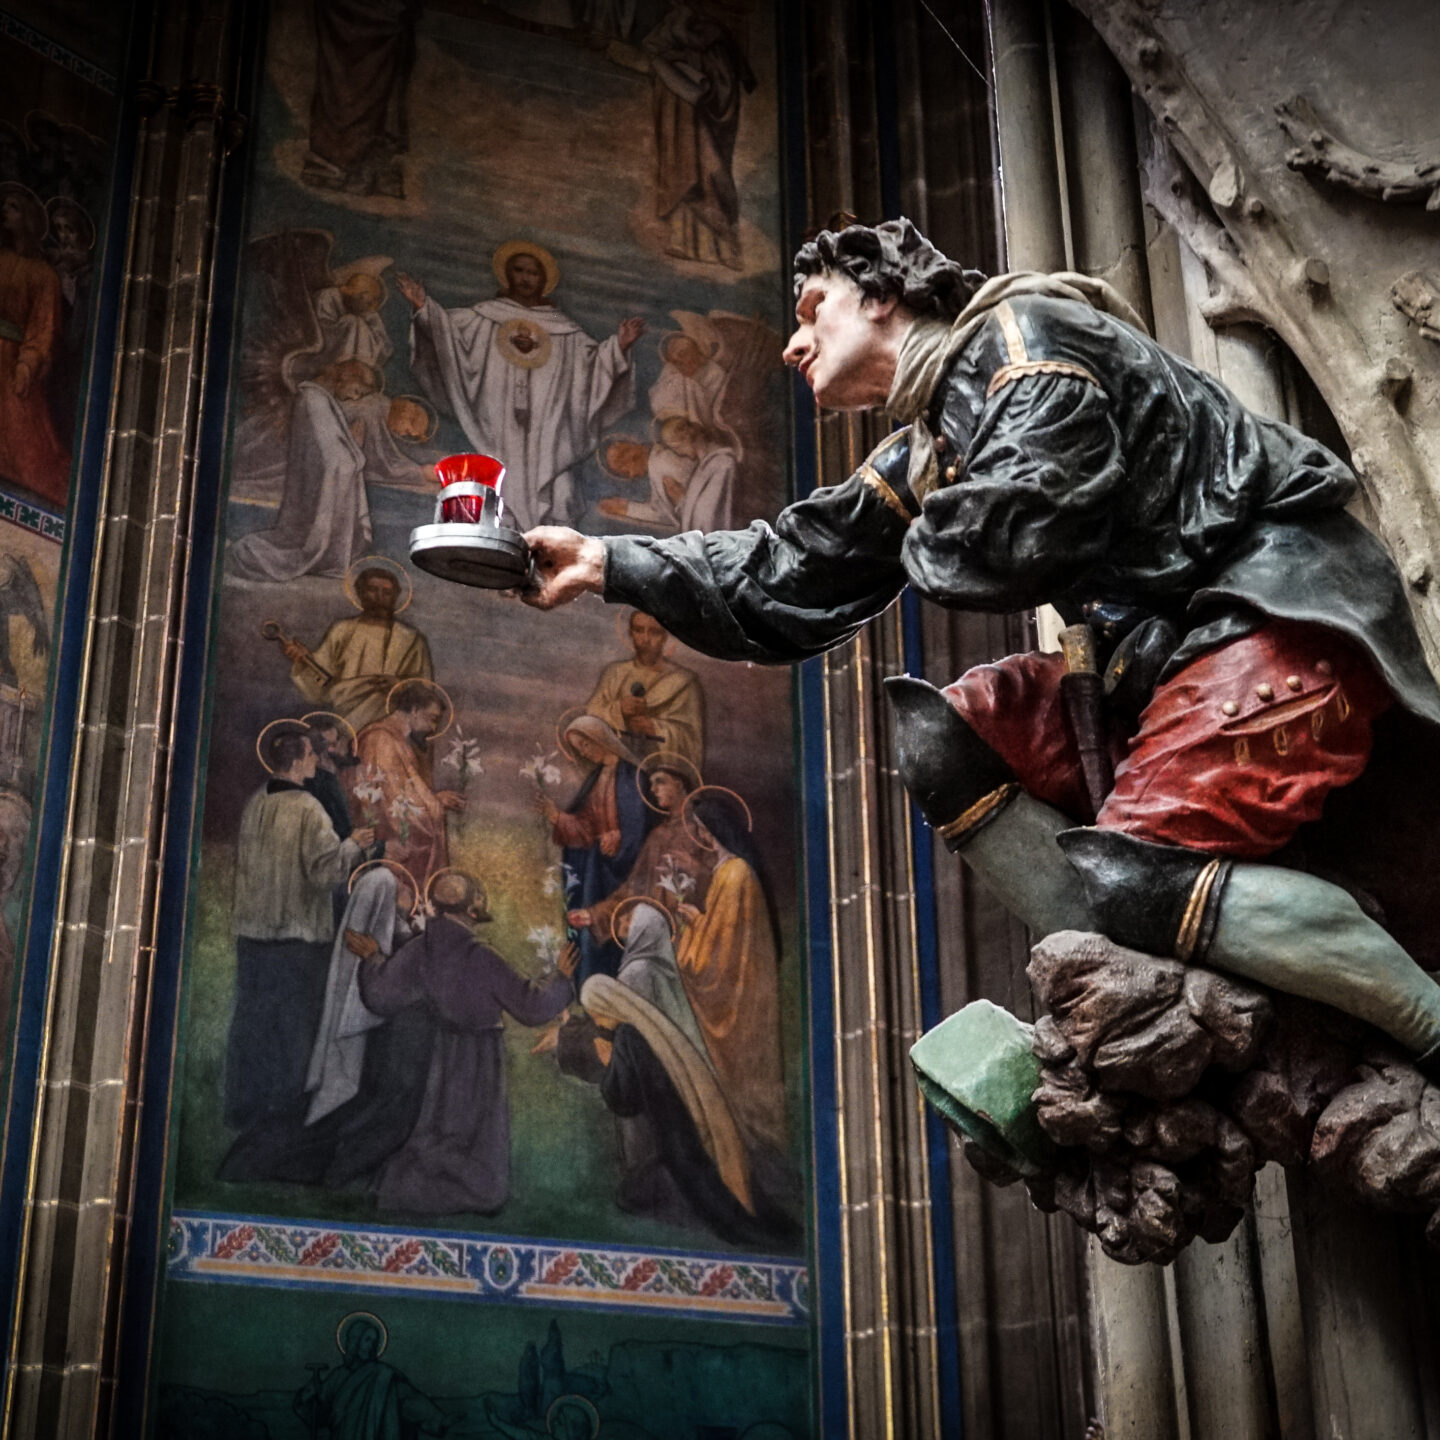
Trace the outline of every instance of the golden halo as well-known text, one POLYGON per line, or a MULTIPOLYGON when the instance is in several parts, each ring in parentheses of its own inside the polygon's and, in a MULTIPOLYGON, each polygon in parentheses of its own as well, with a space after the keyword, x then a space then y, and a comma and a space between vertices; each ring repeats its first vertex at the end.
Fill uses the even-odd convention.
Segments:
POLYGON ((559 283, 559 267, 552 254, 544 247, 534 242, 523 240, 511 240, 498 247, 492 258, 492 270, 501 287, 508 290, 509 284, 506 268, 510 259, 519 254, 527 254, 538 260, 545 272, 544 294, 549 295, 559 283))
POLYGON ((352 893, 357 879, 366 870, 377 867, 387 868, 408 883, 414 899, 409 912, 412 916, 419 907, 422 896, 421 888, 417 883, 412 872, 400 862, 381 857, 364 862, 351 873, 347 886, 347 894, 352 893))
POLYGON ((617 944, 621 944, 618 934, 618 923, 623 913, 642 904, 647 905, 661 913, 667 921, 673 946, 677 938, 677 932, 674 918, 664 902, 647 894, 628 896, 616 906, 610 917, 610 927, 611 939, 617 944))
POLYGON ((551 1426, 551 1422, 558 1408, 562 1405, 581 1407, 587 1412, 590 1424, 590 1440, 596 1440, 600 1432, 601 1422, 597 1409, 587 1398, 574 1394, 566 1394, 558 1397, 547 1409, 546 1418, 547 1434, 554 1436, 554 1432, 551 1426))
POLYGON ((275 771, 266 759, 265 750, 267 741, 277 727, 289 726, 294 727, 293 733, 308 734, 308 727, 303 720, 285 717, 270 722, 260 730, 255 743, 257 757, 268 774, 274 775, 275 771))
POLYGON ((558 748, 572 764, 582 768, 589 766, 593 763, 572 750, 565 738, 567 728, 575 720, 590 713, 584 706, 575 706, 561 714, 556 726, 556 736, 558 748))
POLYGON ((705 341, 683 329, 662 332, 657 348, 662 361, 666 363, 674 363, 666 352, 677 342, 683 340, 692 344, 700 351, 706 361, 713 360, 718 352, 719 346, 715 340, 705 341))
POLYGON ((665 427, 677 421, 683 421, 688 425, 705 429, 686 412, 667 412, 653 417, 651 425, 652 444, 658 445, 669 453, 679 455, 677 451, 664 440, 665 427))
POLYGON ((363 609, 355 592, 355 579, 367 569, 380 569, 388 571, 396 578, 402 597, 394 612, 397 616, 408 608, 413 599, 413 582, 406 568, 398 562, 382 555, 371 555, 355 560, 347 571, 343 583, 344 593, 357 610, 363 609))
POLYGON ((645 756, 636 768, 636 785, 643 802, 649 809, 662 814, 668 813, 652 802, 648 794, 648 786, 644 783, 655 769, 677 770, 688 775, 691 779, 690 794, 704 787, 699 769, 686 757, 672 750, 657 750, 645 756))
POLYGON ((483 882, 474 874, 459 867, 447 866, 433 872, 427 880, 424 889, 424 899, 428 908, 431 904, 432 890, 436 880, 443 876, 453 874, 462 876, 474 886, 475 901, 483 912, 483 918, 488 920, 492 918, 488 900, 488 891, 483 882))
POLYGON ((438 414, 434 406, 422 396, 410 392, 391 397, 391 407, 402 401, 408 402, 423 410, 427 417, 427 431, 423 438, 415 443, 428 443, 434 436, 438 427, 438 414))
POLYGON ((740 805, 745 815, 747 832, 753 832, 753 817, 748 805, 738 793, 727 787, 715 785, 704 785, 688 794, 682 808, 682 822, 688 834, 700 844, 699 838, 691 827, 690 815, 692 802, 702 795, 708 793, 726 794, 740 805))
POLYGON ((318 721, 326 720, 335 722, 336 727, 348 733, 352 744, 356 739, 356 733, 352 725, 341 716, 334 712, 320 711, 314 711, 301 717, 301 723, 314 727, 318 721))
POLYGON ((611 469, 606 458, 608 449, 615 444, 630 444, 639 445, 649 452, 651 442, 636 435, 619 432, 611 432, 602 439, 595 453, 597 463, 606 475, 622 484, 637 484, 648 477, 645 472, 637 476, 621 475, 611 469))
POLYGON ((438 682, 419 676, 412 676, 398 681, 391 688, 386 697, 386 715, 394 714, 393 699, 397 691, 404 686, 418 683, 429 687, 443 699, 448 717, 445 723, 430 736, 426 737, 426 744, 431 743, 445 734, 453 725, 455 718, 455 707, 447 691, 438 682))
POLYGON ((336 1329, 336 1344, 342 1355, 346 1354, 343 1342, 344 1331, 349 1322, 358 1318, 364 1318, 373 1322, 380 1329, 381 1341, 376 1357, 383 1354, 388 1345, 388 1329, 380 1318, 372 1312, 352 1312, 341 1319, 336 1329))

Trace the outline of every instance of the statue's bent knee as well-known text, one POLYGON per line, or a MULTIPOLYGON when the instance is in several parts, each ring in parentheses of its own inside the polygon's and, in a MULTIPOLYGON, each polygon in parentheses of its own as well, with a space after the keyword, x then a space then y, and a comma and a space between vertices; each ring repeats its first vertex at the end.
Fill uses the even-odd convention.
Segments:
POLYGON ((1014 772, 972 728, 934 685, 909 676, 892 676, 883 681, 895 715, 895 741, 899 776, 924 817, 951 851, 956 851, 1001 812, 1020 790, 1014 772))
POLYGON ((1232 862, 1189 850, 1145 841, 1116 830, 1078 827, 1058 834, 1056 841, 1077 873, 1101 931, 1117 943, 1158 956, 1172 956, 1186 962, 1203 963, 1217 925, 1221 899, 1232 862))

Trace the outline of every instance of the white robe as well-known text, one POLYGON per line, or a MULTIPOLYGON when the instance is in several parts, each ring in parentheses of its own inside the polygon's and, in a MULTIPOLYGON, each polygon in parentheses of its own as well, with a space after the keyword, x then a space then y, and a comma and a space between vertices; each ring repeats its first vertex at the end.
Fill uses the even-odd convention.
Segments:
POLYGON ((374 1014, 364 1004, 359 991, 358 973, 361 960, 346 947, 345 933, 348 928, 374 938, 385 959, 411 934, 396 914, 397 876, 387 867, 376 867, 357 876, 333 944, 322 1019, 311 1055, 305 1088, 312 1098, 304 1123, 311 1125, 352 1098, 358 1091, 363 1065, 368 1031, 386 1022, 383 1017, 374 1014))
POLYGON ((694 530, 708 532, 732 529, 733 494, 737 467, 737 456, 731 448, 718 446, 707 452, 699 461, 689 479, 679 505, 679 527, 682 532, 694 530))
POLYGON ((316 371, 331 363, 355 358, 381 370, 395 349, 379 312, 353 313, 346 309, 343 295, 338 288, 330 287, 314 292, 315 313, 323 336, 322 349, 313 362, 316 371))
POLYGON ((666 360, 659 376, 648 392, 652 414, 658 421, 683 415, 711 430, 724 426, 719 415, 719 402, 727 377, 725 369, 714 360, 706 362, 693 376, 688 376, 675 364, 666 360))
POLYGON ((411 364, 417 382, 430 401, 451 411, 476 449, 500 459, 508 469, 503 493, 507 508, 522 531, 540 523, 568 523, 574 516, 577 466, 596 449, 602 434, 634 407, 636 395, 632 362, 614 335, 599 343, 552 306, 527 307, 505 297, 447 311, 429 297, 412 317, 411 364), (530 365, 518 363, 513 349, 504 348, 506 327, 524 326, 543 334, 542 349, 530 352, 530 365))
POLYGON ((241 579, 286 582, 307 574, 341 577, 368 548, 373 534, 365 480, 418 484, 424 481, 423 467, 403 455, 387 427, 388 400, 381 394, 342 404, 324 388, 308 381, 298 386, 292 408, 283 493, 275 527, 241 537, 230 546, 227 564, 231 574, 241 579))

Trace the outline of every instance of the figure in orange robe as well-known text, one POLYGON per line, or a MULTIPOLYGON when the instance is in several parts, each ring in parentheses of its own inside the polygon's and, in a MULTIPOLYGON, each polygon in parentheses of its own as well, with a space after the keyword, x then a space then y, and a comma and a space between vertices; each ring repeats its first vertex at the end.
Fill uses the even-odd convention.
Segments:
POLYGON ((676 954, 682 978, 723 1093, 748 1144, 783 1152, 786 1144, 784 1089, 778 995, 778 949, 772 909, 754 862, 755 853, 739 809, 722 794, 699 791, 687 807, 687 818, 702 844, 714 841, 716 864, 703 911, 687 904, 679 911, 688 921, 676 954))
POLYGON ((359 764, 348 773, 352 812, 358 825, 371 826, 385 843, 385 858, 402 864, 424 888, 432 874, 448 865, 446 812, 464 810, 465 798, 454 791, 432 789, 429 753, 422 748, 439 729, 447 707, 443 692, 429 680, 415 679, 398 684, 390 699, 390 714, 360 730, 356 748, 359 764))
POLYGON ((45 208, 28 188, 12 181, 0 185, 0 477, 17 483, 49 502, 63 508, 67 497, 71 460, 70 451, 55 432, 45 384, 61 343, 63 319, 60 277, 42 257, 40 244, 47 227, 45 208))

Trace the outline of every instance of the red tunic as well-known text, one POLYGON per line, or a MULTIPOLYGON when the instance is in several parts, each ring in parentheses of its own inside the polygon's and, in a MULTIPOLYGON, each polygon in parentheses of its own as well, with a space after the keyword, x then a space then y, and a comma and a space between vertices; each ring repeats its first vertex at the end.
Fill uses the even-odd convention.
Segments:
MULTIPOLYGON (((1114 737, 1115 784, 1095 823, 1152 842, 1239 858, 1259 858, 1282 848, 1302 825, 1318 819, 1327 793, 1360 777, 1371 752, 1371 724, 1391 703, 1391 696, 1360 647, 1324 627, 1279 621, 1201 656, 1157 687, 1134 735, 1114 737)), ((1078 755, 1065 720, 1060 699, 1061 655, 1032 653, 973 668, 944 692, 968 723, 1010 766, 1027 792, 1074 816, 1087 812, 1078 755)))
POLYGON ((69 449, 56 434, 46 394, 46 381, 61 341, 63 319, 59 276, 47 262, 0 249, 0 476, 17 483, 61 508, 67 499, 71 460, 69 449), (21 382, 21 366, 29 377, 21 382))

